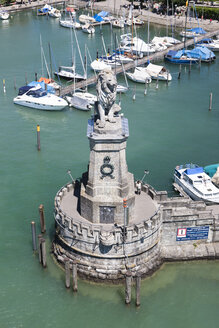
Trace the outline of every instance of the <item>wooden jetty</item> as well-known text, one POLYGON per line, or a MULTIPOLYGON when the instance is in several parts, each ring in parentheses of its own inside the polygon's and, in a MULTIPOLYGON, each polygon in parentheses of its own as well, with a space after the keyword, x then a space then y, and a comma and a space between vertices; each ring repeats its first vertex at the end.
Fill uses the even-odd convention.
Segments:
MULTIPOLYGON (((137 59, 137 65, 139 66, 143 65, 149 61, 155 61, 162 60, 167 52, 172 49, 172 50, 176 50, 176 51, 181 49, 185 46, 187 47, 192 45, 194 44, 194 40, 193 39, 189 39, 184 43, 184 42, 174 45, 163 51, 154 53, 148 56, 146 56, 140 59, 137 59)), ((87 86, 95 84, 97 80, 97 76, 93 75, 86 80, 80 81, 74 84, 72 83, 65 87, 60 90, 60 96, 64 96, 70 93, 75 89, 81 89, 86 87, 87 86)), ((124 71, 128 71, 136 66, 136 61, 129 63, 122 66, 122 65, 118 67, 112 69, 116 75, 121 73, 123 72, 123 68, 124 66, 124 71)), ((209 38, 219 34, 219 30, 214 30, 216 31, 209 32, 202 36, 197 37, 197 38, 196 42, 200 41, 205 38, 209 38)))

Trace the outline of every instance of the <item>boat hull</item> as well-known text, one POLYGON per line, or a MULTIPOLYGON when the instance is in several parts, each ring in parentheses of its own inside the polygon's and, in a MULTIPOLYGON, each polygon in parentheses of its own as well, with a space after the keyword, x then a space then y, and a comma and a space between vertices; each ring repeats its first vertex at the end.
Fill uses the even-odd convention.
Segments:
POLYGON ((47 111, 59 111, 63 109, 68 105, 67 103, 62 105, 48 105, 44 104, 32 103, 28 101, 22 100, 16 100, 16 98, 15 97, 14 102, 15 104, 19 105, 36 109, 47 111))

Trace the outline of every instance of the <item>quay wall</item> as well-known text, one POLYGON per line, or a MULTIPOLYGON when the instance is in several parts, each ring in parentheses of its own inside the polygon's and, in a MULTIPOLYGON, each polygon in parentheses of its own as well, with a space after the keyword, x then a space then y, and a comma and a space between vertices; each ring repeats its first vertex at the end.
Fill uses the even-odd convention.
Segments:
POLYGON ((131 271, 132 275, 135 276, 140 273, 143 277, 157 270, 164 261, 173 261, 203 259, 212 259, 219 258, 219 221, 218 216, 202 202, 194 202, 188 197, 177 197, 169 198, 166 191, 157 191, 149 185, 143 185, 142 191, 148 194, 152 199, 158 203, 158 210, 152 217, 137 224, 129 225, 126 230, 121 226, 108 225, 104 229, 102 225, 92 224, 85 220, 81 221, 77 218, 67 216, 61 208, 62 199, 66 194, 74 192, 74 184, 70 183, 60 189, 55 198, 55 210, 56 236, 53 246, 53 251, 58 261, 63 264, 66 257, 70 259, 70 263, 76 260, 78 264, 78 274, 84 278, 99 281, 111 281, 115 282, 125 278, 127 271, 131 271), (189 240, 177 240, 177 235, 178 229, 198 228, 207 226, 209 230, 207 239, 189 240))

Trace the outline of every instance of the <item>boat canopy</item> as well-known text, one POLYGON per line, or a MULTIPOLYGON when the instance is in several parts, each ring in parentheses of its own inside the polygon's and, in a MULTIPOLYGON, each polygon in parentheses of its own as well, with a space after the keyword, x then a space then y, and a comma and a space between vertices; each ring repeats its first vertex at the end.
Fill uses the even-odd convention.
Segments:
POLYGON ((193 32, 199 34, 206 34, 207 33, 204 29, 200 27, 195 27, 197 28, 193 28, 186 30, 189 32, 193 32))
POLYGON ((146 67, 148 71, 152 72, 157 75, 161 72, 164 67, 159 65, 155 65, 151 63, 149 63, 147 67, 146 67))
POLYGON ((203 167, 198 167, 196 168, 188 168, 183 172, 186 173, 187 175, 198 174, 205 172, 204 171, 203 167))
POLYGON ((192 57, 196 55, 200 57, 203 60, 207 60, 215 58, 215 55, 213 51, 212 51, 208 48, 204 46, 199 46, 195 47, 195 48, 191 50, 192 57))
POLYGON ((210 165, 204 167, 204 172, 210 176, 212 178, 215 174, 217 170, 218 166, 219 168, 219 162, 218 164, 214 164, 210 165))
POLYGON ((109 14, 109 12, 103 11, 101 11, 98 15, 98 16, 103 17, 107 17, 109 14))
POLYGON ((102 22, 103 20, 104 19, 100 16, 96 14, 95 13, 94 18, 97 22, 102 22))
MULTIPOLYGON (((169 50, 167 54, 167 56, 171 57, 175 57, 177 53, 177 51, 173 50, 169 50)), ((180 57, 179 56, 179 58, 180 58, 180 57)))
POLYGON ((43 81, 39 82, 35 81, 33 81, 29 83, 28 86, 33 87, 40 86, 40 88, 49 92, 50 93, 51 93, 55 94, 55 90, 51 85, 47 84, 43 81))
POLYGON ((19 88, 19 90, 18 95, 22 95, 32 88, 32 86, 26 85, 19 88))

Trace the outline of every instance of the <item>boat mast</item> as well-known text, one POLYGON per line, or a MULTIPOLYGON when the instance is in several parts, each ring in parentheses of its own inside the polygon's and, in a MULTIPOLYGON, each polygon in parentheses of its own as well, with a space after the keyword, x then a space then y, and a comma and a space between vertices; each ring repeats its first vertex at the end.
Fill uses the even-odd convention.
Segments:
POLYGON ((188 13, 189 1, 187 0, 186 3, 186 9, 185 16, 186 14, 185 21, 185 30, 184 45, 184 50, 186 47, 186 31, 187 19, 188 13))
POLYGON ((40 36, 40 42, 41 56, 41 75, 44 76, 43 63, 43 53, 42 42, 41 33, 40 36))

